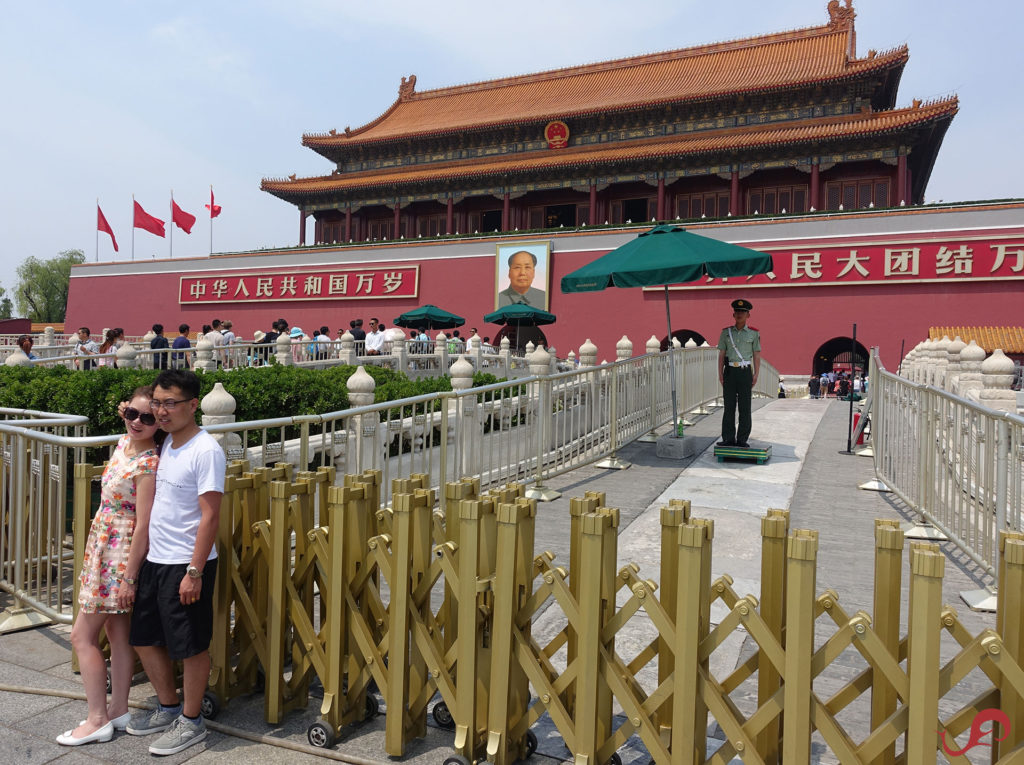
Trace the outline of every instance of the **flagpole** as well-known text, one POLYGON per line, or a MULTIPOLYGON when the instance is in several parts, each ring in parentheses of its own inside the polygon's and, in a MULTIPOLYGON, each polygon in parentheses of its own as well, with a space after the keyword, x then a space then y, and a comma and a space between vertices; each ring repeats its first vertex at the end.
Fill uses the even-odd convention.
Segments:
POLYGON ((131 258, 133 262, 135 259, 135 253, 134 249, 135 233, 134 235, 135 227, 135 201, 134 194, 132 194, 132 218, 131 216, 132 224, 132 235, 131 258))
POLYGON ((174 226, 173 193, 173 189, 170 190, 170 204, 169 211, 170 215, 169 224, 169 257, 173 259, 173 230, 174 226))
POLYGON ((97 211, 97 217, 96 236, 95 255, 96 261, 98 264, 98 235, 99 231, 98 218, 98 212, 99 210, 98 197, 96 201, 97 211))
POLYGON ((212 184, 210 184, 211 199, 210 206, 210 219, 210 249, 209 253, 212 257, 212 245, 213 237, 212 239, 213 217, 213 206, 214 204, 212 188, 212 184))

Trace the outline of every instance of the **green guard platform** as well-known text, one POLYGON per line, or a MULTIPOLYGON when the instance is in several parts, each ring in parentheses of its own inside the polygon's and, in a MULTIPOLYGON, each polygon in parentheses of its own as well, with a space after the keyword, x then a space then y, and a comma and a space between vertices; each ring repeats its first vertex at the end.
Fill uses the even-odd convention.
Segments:
POLYGON ((714 454, 718 462, 723 462, 726 458, 754 461, 758 464, 765 464, 771 456, 772 446, 763 442, 757 442, 751 441, 749 447, 729 446, 722 446, 716 445, 714 448, 714 454))

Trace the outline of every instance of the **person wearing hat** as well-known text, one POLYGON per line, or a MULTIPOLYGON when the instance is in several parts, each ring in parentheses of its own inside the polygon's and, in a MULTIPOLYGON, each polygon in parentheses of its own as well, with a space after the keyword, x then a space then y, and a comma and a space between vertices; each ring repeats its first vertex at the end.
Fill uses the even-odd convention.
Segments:
POLYGON ((732 301, 734 325, 722 329, 717 347, 719 351, 719 381, 723 388, 724 403, 721 446, 737 446, 747 449, 751 426, 751 393, 759 374, 761 346, 759 332, 747 326, 752 304, 743 298, 732 301), (739 411, 739 421, 737 427, 736 414, 737 407, 739 411))

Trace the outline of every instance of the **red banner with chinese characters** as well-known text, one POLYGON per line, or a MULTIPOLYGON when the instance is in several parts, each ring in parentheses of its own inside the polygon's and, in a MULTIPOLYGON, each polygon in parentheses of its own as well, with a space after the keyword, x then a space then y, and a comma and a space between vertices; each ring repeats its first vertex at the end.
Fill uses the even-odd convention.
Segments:
POLYGON ((418 297, 419 266, 348 268, 317 271, 291 271, 248 273, 218 273, 184 276, 179 279, 179 304, 266 302, 287 302, 356 299, 412 298, 418 297))
POLYGON ((897 241, 871 241, 848 243, 841 246, 798 245, 787 247, 755 247, 772 255, 774 268, 770 274, 724 279, 713 279, 677 286, 672 289, 691 289, 736 286, 797 286, 939 282, 948 281, 958 282, 1024 279, 1024 237, 965 236, 952 238, 897 241))

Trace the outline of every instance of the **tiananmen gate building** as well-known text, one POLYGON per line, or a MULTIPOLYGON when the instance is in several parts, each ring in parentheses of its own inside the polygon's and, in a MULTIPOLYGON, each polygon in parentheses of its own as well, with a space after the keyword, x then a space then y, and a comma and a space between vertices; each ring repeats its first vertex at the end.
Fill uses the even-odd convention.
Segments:
POLYGON ((215 318, 230 318, 247 339, 281 315, 308 332, 326 323, 333 332, 355 318, 377 316, 390 327, 395 316, 427 302, 449 309, 493 339, 500 327, 482 324, 507 282, 509 255, 525 248, 535 254, 535 286, 559 321, 542 329, 561 357, 590 337, 599 347, 599 358, 613 358, 615 341, 628 334, 638 354, 651 334, 665 340, 663 291, 612 289, 601 293, 561 294, 559 278, 637 235, 652 220, 677 222, 695 232, 773 253, 774 272, 746 279, 674 286, 671 291, 674 336, 716 342, 720 328, 730 322, 729 301, 742 295, 754 304, 751 322, 762 331, 766 357, 785 374, 810 374, 848 350, 854 321, 862 347, 878 345, 887 364, 896 365, 902 340, 911 348, 936 324, 995 326, 1020 323, 1016 302, 1024 272, 1024 204, 1017 202, 924 206, 927 183, 946 131, 958 109, 957 98, 898 105, 897 90, 909 49, 859 52, 851 3, 831 0, 822 26, 459 86, 417 92, 415 75, 402 79, 397 100, 366 126, 304 135, 301 142, 334 165, 318 178, 263 179, 260 188, 298 208, 298 247, 131 263, 85 264, 72 269, 68 325, 119 326, 141 335, 157 320, 170 328, 185 320, 195 329, 215 318), (304 241, 309 217, 315 219, 313 243, 304 241), (143 278, 146 290, 122 289, 143 278))

